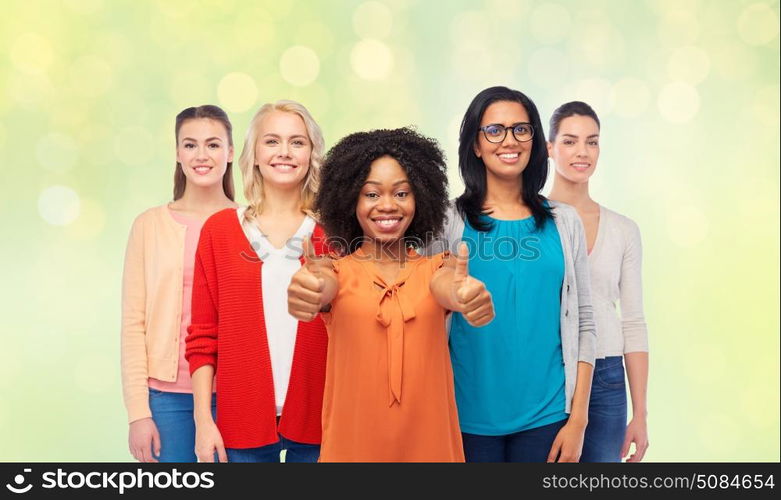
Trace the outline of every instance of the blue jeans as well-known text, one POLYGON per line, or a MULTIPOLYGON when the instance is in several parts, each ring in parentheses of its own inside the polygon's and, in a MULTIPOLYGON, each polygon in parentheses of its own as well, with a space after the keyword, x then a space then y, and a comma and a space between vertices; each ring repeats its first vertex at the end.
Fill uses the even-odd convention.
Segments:
POLYGON ((566 423, 567 418, 555 423, 507 435, 495 436, 487 436, 462 433, 466 462, 538 462, 542 463, 546 462, 556 436, 560 430, 566 423))
POLYGON ((243 449, 226 448, 228 462, 246 463, 271 462, 281 462, 281 451, 286 449, 285 456, 285 463, 312 463, 317 462, 320 452, 320 446, 295 442, 279 435, 279 441, 265 446, 255 448, 243 449))
POLYGON ((625 437, 627 417, 627 400, 623 360, 623 356, 612 356, 601 359, 597 359, 595 364, 589 408, 589 422, 585 432, 583 451, 581 457, 581 462, 620 462, 622 458, 620 455, 625 437))
MULTIPOLYGON (((160 435, 161 446, 158 461, 165 463, 177 462, 182 463, 193 463, 198 461, 194 451, 195 445, 195 427, 193 417, 193 395, 188 393, 165 392, 149 388, 149 403, 153 419, 160 435)), ((216 399, 213 395, 212 404, 212 414, 216 413, 216 399)))

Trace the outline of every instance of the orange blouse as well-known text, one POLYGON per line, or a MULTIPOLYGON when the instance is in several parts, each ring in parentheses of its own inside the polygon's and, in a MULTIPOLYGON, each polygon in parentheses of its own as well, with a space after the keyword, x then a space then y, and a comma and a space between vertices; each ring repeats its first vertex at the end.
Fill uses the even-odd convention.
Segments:
POLYGON ((324 313, 329 339, 323 410, 323 431, 320 462, 463 462, 464 457, 454 395, 453 377, 445 327, 446 310, 432 296, 429 287, 432 276, 443 264, 443 254, 423 258, 412 251, 394 283, 386 283, 371 260, 360 250, 333 263, 339 282, 339 290, 329 313, 324 313))

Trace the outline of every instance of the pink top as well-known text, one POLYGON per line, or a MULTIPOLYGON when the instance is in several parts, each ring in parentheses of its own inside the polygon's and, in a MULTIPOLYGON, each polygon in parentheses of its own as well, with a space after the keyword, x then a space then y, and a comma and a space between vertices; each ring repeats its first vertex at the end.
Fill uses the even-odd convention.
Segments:
POLYGON ((205 221, 200 221, 180 214, 169 209, 170 214, 176 222, 186 227, 183 268, 182 309, 180 327, 178 373, 174 382, 165 382, 152 378, 148 379, 149 387, 160 391, 180 393, 192 393, 191 377, 189 371, 189 365, 184 355, 186 346, 185 339, 187 335, 187 328, 191 322, 191 306, 195 256, 202 227, 205 221))

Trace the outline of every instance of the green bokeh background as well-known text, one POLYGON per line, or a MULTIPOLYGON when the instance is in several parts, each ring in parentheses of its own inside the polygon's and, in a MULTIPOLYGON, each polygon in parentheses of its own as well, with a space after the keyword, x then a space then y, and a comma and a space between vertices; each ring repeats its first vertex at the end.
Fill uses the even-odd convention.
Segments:
POLYGON ((170 199, 174 161, 173 118, 185 106, 207 103, 222 105, 232 117, 238 154, 249 120, 261 103, 286 97, 302 101, 321 124, 329 146, 347 132, 413 124, 442 143, 450 162, 451 196, 463 190, 456 169, 458 123, 472 96, 489 85, 502 84, 523 90, 535 100, 546 122, 554 107, 568 100, 583 99, 594 105, 602 120, 602 156, 591 189, 597 201, 636 220, 644 239, 645 304, 650 335, 649 461, 779 461, 779 5, 777 1, 592 0, 588 2, 484 0, 434 2, 421 0, 383 1, 95 0, 9 1, 0 20, 0 228, 0 302, 3 357, 0 368, 0 461, 130 461, 119 379, 120 283, 125 243, 132 220, 139 212, 170 199))

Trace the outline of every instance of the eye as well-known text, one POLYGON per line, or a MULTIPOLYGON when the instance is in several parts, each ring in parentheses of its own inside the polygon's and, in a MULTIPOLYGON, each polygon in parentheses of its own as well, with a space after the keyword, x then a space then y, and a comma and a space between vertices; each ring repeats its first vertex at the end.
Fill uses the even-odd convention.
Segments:
POLYGON ((193 143, 186 143, 182 146, 186 149, 190 149, 195 147, 195 144, 193 143))
POLYGON ((370 199, 375 199, 379 197, 378 193, 374 192, 368 192, 370 193, 365 193, 365 196, 370 199))
POLYGON ((514 127, 514 133, 517 135, 526 135, 530 134, 531 130, 530 126, 525 124, 520 124, 514 127))
POLYGON ((598 141, 589 141, 589 145, 594 146, 599 146, 599 145, 598 141))
POLYGON ((408 192, 404 191, 400 191, 396 193, 396 195, 397 197, 402 199, 406 198, 409 194, 408 192))
POLYGON ((275 145, 279 142, 275 139, 267 139, 264 143, 264 144, 269 145, 275 145))
POLYGON ((573 145, 574 143, 574 141, 570 139, 566 139, 561 142, 566 145, 573 145))
POLYGON ((498 125, 492 124, 490 125, 489 125, 484 128, 484 132, 489 136, 493 137, 497 137, 499 136, 503 133, 504 129, 498 125))
POLYGON ((218 149, 222 146, 218 143, 214 142, 209 144, 208 147, 212 149, 218 149))
POLYGON ((300 147, 306 146, 308 144, 304 141, 299 139, 300 140, 295 140, 294 139, 293 144, 300 147))

